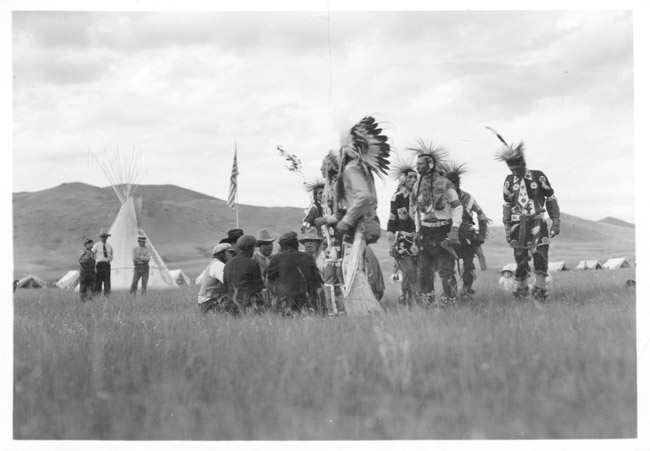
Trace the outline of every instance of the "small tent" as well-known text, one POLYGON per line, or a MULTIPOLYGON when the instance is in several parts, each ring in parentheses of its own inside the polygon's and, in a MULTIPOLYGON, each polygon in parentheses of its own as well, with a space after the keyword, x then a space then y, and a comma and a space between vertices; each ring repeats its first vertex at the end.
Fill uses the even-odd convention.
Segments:
POLYGON ((169 271, 171 278, 175 281, 177 285, 182 286, 189 286, 191 283, 191 281, 187 275, 180 269, 174 269, 176 270, 171 270, 169 271))
POLYGON ((611 269, 630 268, 634 265, 625 257, 620 257, 618 258, 611 258, 604 263, 603 266, 604 269, 611 269))
POLYGON ((602 265, 597 261, 599 260, 584 260, 580 261, 576 268, 577 269, 581 270, 598 269, 602 269, 602 265))
POLYGON ((20 279, 17 284, 15 288, 44 288, 48 285, 46 281, 37 276, 32 274, 28 274, 28 275, 20 279))
POLYGON ((79 278, 80 274, 79 270, 70 270, 62 277, 56 282, 56 287, 63 289, 75 289, 79 282, 79 278))
POLYGON ((548 271, 567 271, 568 269, 564 261, 560 261, 558 262, 549 262, 548 265, 548 271))

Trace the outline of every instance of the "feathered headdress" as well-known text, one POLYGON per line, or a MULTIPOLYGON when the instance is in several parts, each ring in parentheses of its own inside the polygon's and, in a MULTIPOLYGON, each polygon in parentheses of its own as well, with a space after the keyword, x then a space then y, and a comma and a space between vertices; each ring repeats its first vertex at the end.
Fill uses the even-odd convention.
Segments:
POLYGON ((461 183, 462 176, 467 172, 467 163, 462 163, 458 164, 457 162, 448 162, 441 164, 440 170, 444 176, 448 179, 453 183, 459 187, 461 183))
POLYGON ((441 173, 440 169, 444 166, 445 162, 449 155, 446 149, 443 147, 433 143, 424 141, 423 139, 418 139, 415 146, 409 147, 406 150, 413 152, 418 156, 425 155, 433 160, 434 169, 437 173, 441 173))
POLYGON ((416 172, 415 164, 413 162, 413 158, 408 159, 402 155, 397 154, 395 157, 395 160, 391 165, 389 173, 389 177, 394 180, 399 180, 401 186, 403 185, 405 180, 406 175, 410 172, 416 172))
POLYGON ((503 145, 497 152, 494 158, 499 161, 503 161, 509 164, 523 162, 525 161, 525 147, 524 142, 508 144, 502 136, 489 126, 486 126, 487 129, 494 133, 503 145))
POLYGON ((384 135, 373 117, 366 116, 341 136, 341 165, 345 160, 344 155, 348 155, 352 158, 356 158, 361 161, 365 168, 375 173, 381 178, 387 174, 389 164, 390 146, 387 142, 388 138, 384 135))
POLYGON ((303 184, 303 187, 308 194, 313 198, 315 193, 318 189, 324 189, 325 185, 325 181, 322 178, 318 177, 308 182, 306 180, 303 184))

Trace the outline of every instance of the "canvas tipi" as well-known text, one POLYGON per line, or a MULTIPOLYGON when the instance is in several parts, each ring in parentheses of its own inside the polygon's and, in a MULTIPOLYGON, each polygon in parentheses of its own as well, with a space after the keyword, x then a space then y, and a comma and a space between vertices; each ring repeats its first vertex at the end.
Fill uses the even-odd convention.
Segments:
POLYGON ((110 235, 109 242, 112 246, 114 256, 111 265, 111 283, 112 289, 129 289, 132 281, 134 267, 132 257, 132 249, 137 246, 138 236, 144 236, 151 254, 148 288, 179 288, 171 276, 168 269, 141 226, 139 219, 139 211, 141 211, 141 197, 136 201, 133 194, 137 187, 136 180, 139 173, 139 165, 136 157, 132 154, 125 158, 116 153, 105 162, 101 162, 97 159, 100 167, 110 182, 122 205, 110 229, 110 235))

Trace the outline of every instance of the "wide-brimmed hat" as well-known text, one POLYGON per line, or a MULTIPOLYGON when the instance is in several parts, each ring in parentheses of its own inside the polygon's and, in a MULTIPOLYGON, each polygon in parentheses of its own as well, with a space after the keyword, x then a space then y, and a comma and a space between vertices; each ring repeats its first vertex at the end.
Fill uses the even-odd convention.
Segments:
POLYGON ((291 232, 286 232, 282 234, 279 238, 278 242, 281 244, 288 241, 295 239, 297 240, 297 233, 293 231, 289 231, 291 232))
POLYGON ((84 246, 86 244, 89 242, 94 242, 94 240, 90 238, 84 238, 82 241, 84 246))
POLYGON ((500 274, 503 274, 505 272, 509 272, 514 274, 514 269, 510 266, 509 265, 505 265, 500 272, 500 274))
POLYGON ((240 237, 244 235, 244 231, 241 229, 232 229, 227 232, 228 236, 220 241, 220 243, 226 243, 235 244, 240 237))
POLYGON ((300 243, 304 243, 306 241, 315 241, 322 242, 323 238, 318 235, 318 231, 315 227, 311 227, 307 229, 306 229, 303 234, 299 240, 300 243))
POLYGON ((267 229, 261 229, 257 234, 257 244, 264 243, 273 242, 276 240, 270 234, 267 229))
POLYGON ((137 237, 137 241, 147 241, 146 236, 142 235, 140 235, 137 237))
POLYGON ((109 228, 101 228, 99 233, 98 236, 102 237, 107 236, 107 237, 112 235, 109 232, 109 228))

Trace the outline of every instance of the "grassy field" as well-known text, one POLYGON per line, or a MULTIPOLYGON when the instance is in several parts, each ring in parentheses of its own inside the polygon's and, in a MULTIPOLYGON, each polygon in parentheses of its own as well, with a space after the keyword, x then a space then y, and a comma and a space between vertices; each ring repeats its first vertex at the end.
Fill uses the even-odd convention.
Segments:
POLYGON ((386 314, 371 318, 282 318, 271 315, 239 318, 199 315, 195 289, 149 293, 145 300, 120 293, 82 305, 76 293, 51 289, 17 291, 14 301, 14 439, 219 440, 446 439, 513 439, 634 438, 637 434, 635 291, 624 283, 636 277, 633 270, 555 273, 552 300, 548 305, 520 304, 497 290, 497 278, 491 273, 480 274, 476 304, 440 311, 396 308, 397 286, 387 281, 386 314))

